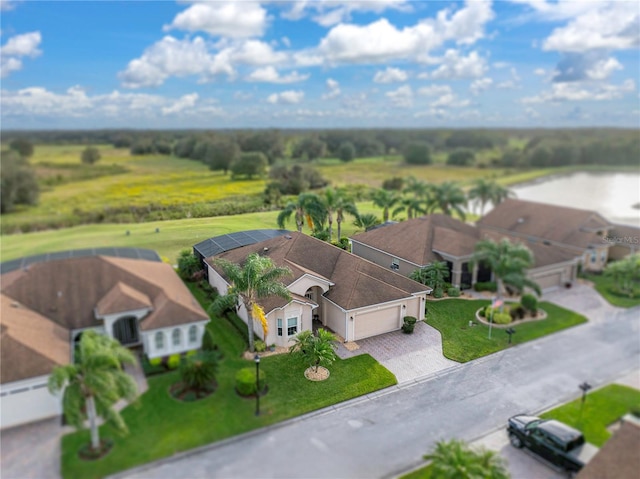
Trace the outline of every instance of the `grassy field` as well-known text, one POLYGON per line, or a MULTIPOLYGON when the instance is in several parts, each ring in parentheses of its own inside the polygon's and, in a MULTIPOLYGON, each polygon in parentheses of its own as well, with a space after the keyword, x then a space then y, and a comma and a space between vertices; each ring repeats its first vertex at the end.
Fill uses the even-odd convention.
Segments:
MULTIPOLYGON (((488 305, 491 301, 483 300, 446 299, 438 301, 428 301, 427 306, 427 323, 440 331, 442 335, 443 351, 444 356, 454 361, 465 362, 485 356, 509 347, 508 336, 502 328, 492 328, 492 337, 488 338, 488 327, 480 323, 469 328, 469 321, 475 320, 475 313, 480 307, 488 305)), ((539 307, 548 313, 548 317, 544 320, 512 325, 516 333, 511 337, 513 346, 586 322, 588 320, 583 316, 548 302, 541 302, 539 307)))
MULTIPOLYGON (((589 281, 593 282, 595 288, 611 305, 626 308, 634 307, 640 305, 640 296, 633 298, 627 296, 623 296, 615 292, 615 283, 612 278, 601 274, 585 273, 581 273, 581 277, 589 281)), ((636 287, 636 291, 640 292, 640 287, 636 287)))
MULTIPOLYGON (((98 478, 180 452, 262 427, 396 384, 396 377, 368 355, 361 355, 345 360, 338 360, 330 366, 331 376, 323 382, 308 381, 303 374, 307 366, 288 354, 263 357, 259 366, 266 374, 268 393, 260 399, 261 415, 255 416, 255 400, 239 397, 235 391, 235 375, 240 368, 254 367, 253 361, 243 360, 241 356, 246 344, 235 328, 227 320, 216 318, 209 325, 224 356, 217 375, 217 389, 210 397, 194 402, 180 402, 170 396, 167 391, 179 378, 178 372, 171 372, 148 378, 149 390, 140 397, 139 402, 124 409, 122 413, 130 432, 123 437, 108 426, 101 426, 101 436, 113 439, 115 444, 111 452, 102 459, 94 461, 81 460, 77 453, 81 446, 89 441, 89 433, 85 431, 68 434, 62 438, 62 475, 66 478, 98 478)), ((205 309, 209 306, 201 291, 190 284, 191 289, 205 309)))

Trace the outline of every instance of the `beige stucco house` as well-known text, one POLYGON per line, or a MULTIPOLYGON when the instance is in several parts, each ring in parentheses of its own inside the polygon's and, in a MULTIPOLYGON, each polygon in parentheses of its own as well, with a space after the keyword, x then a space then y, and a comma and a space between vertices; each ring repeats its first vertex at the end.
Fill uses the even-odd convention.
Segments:
POLYGON ((139 348, 151 358, 186 352, 200 347, 204 328, 209 318, 170 265, 158 261, 102 256, 87 256, 45 261, 38 261, 2 274, 1 306, 0 365, 0 424, 2 428, 61 414, 60 398, 51 395, 47 388, 48 376, 54 367, 72 362, 73 345, 87 329, 96 330, 119 340, 125 346, 139 348))
MULTIPOLYGON (((292 300, 288 301, 277 297, 266 298, 260 302, 268 321, 268 335, 264 339, 262 329, 257 326, 256 333, 269 345, 288 346, 295 335, 304 330, 311 330, 314 322, 330 329, 346 341, 352 341, 400 329, 404 316, 413 316, 421 320, 424 316, 424 309, 428 288, 403 276, 320 240, 297 232, 290 232, 273 238, 228 250, 206 260, 209 283, 222 294, 226 294, 229 285, 221 270, 215 266, 214 258, 221 258, 241 265, 251 252, 268 256, 276 265, 289 267, 291 274, 282 280, 291 293, 292 300)), ((245 307, 240 306, 239 316, 246 322, 248 317, 245 307)))
POLYGON ((472 260, 476 243, 484 239, 500 240, 502 238, 523 242, 534 254, 534 266, 527 271, 528 277, 540 285, 541 289, 546 290, 558 287, 574 281, 577 273, 577 253, 561 250, 548 245, 479 228, 442 214, 433 214, 377 228, 351 237, 352 252, 384 267, 393 269, 404 275, 408 276, 415 270, 437 261, 447 263, 450 274, 449 281, 455 286, 465 289, 480 281, 491 281, 492 273, 481 264, 474 264, 472 260))

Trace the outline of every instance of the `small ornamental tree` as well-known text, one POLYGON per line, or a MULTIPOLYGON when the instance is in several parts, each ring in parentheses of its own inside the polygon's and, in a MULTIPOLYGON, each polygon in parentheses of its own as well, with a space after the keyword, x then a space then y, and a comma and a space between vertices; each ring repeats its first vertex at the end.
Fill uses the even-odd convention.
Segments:
POLYGON ((87 164, 93 164, 99 161, 101 157, 100 151, 96 147, 92 146, 88 146, 81 152, 81 159, 82 163, 87 164))
POLYGON ((319 366, 328 366, 337 359, 333 342, 337 339, 334 334, 320 327, 315 336, 311 330, 302 331, 294 339, 294 345, 289 348, 290 353, 298 355, 305 362, 317 372, 319 366))
POLYGON ((416 281, 426 285, 434 289, 442 289, 450 275, 448 266, 446 262, 433 262, 419 269, 414 270, 410 275, 410 278, 416 281))
POLYGON ((216 354, 211 351, 201 351, 194 355, 184 357, 179 370, 181 378, 185 386, 191 390, 200 391, 204 390, 209 386, 213 384, 218 370, 218 358, 216 354))
POLYGON ((198 257, 193 254, 190 250, 186 249, 180 252, 180 256, 178 258, 178 272, 181 278, 188 280, 192 279, 194 275, 202 269, 202 265, 198 257))

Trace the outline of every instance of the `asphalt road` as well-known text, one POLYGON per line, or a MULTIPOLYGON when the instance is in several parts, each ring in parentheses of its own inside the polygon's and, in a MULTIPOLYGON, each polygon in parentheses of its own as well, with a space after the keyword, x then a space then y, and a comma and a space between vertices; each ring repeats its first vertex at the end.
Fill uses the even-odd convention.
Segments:
POLYGON ((596 387, 611 382, 623 373, 640 368, 640 308, 634 308, 597 323, 588 323, 446 371, 429 380, 386 390, 381 394, 296 420, 192 453, 165 460, 116 476, 130 478, 337 478, 373 478, 390 477, 421 461, 421 456, 439 440, 456 437, 469 441, 503 426, 509 416, 519 413, 535 413, 579 396, 578 385, 586 380, 596 387))

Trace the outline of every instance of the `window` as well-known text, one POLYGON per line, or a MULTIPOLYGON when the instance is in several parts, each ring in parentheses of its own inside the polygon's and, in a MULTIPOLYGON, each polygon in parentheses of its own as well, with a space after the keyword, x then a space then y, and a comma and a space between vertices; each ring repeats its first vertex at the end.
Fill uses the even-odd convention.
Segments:
POLYGON ((288 318, 287 321, 287 335, 289 336, 293 336, 297 334, 297 318, 288 318))
POLYGON ((283 334, 282 320, 283 319, 279 318, 277 320, 277 334, 278 336, 282 336, 283 334))
POLYGON ((164 333, 158 331, 155 335, 155 346, 157 350, 161 350, 164 349, 164 333))
POLYGON ((174 329, 172 333, 172 343, 174 347, 182 345, 181 344, 181 330, 179 329, 174 329))
POLYGON ((197 341, 197 327, 194 325, 192 325, 189 329, 188 333, 189 343, 196 343, 197 341))
POLYGON ((597 260, 597 252, 596 254, 595 252, 591 254, 591 263, 595 263, 597 260))
POLYGON ((393 258, 391 263, 390 268, 393 270, 399 270, 399 260, 395 258, 393 258))
POLYGON ((607 255, 606 249, 605 251, 602 251, 601 256, 601 261, 602 263, 606 263, 606 259, 607 255))

